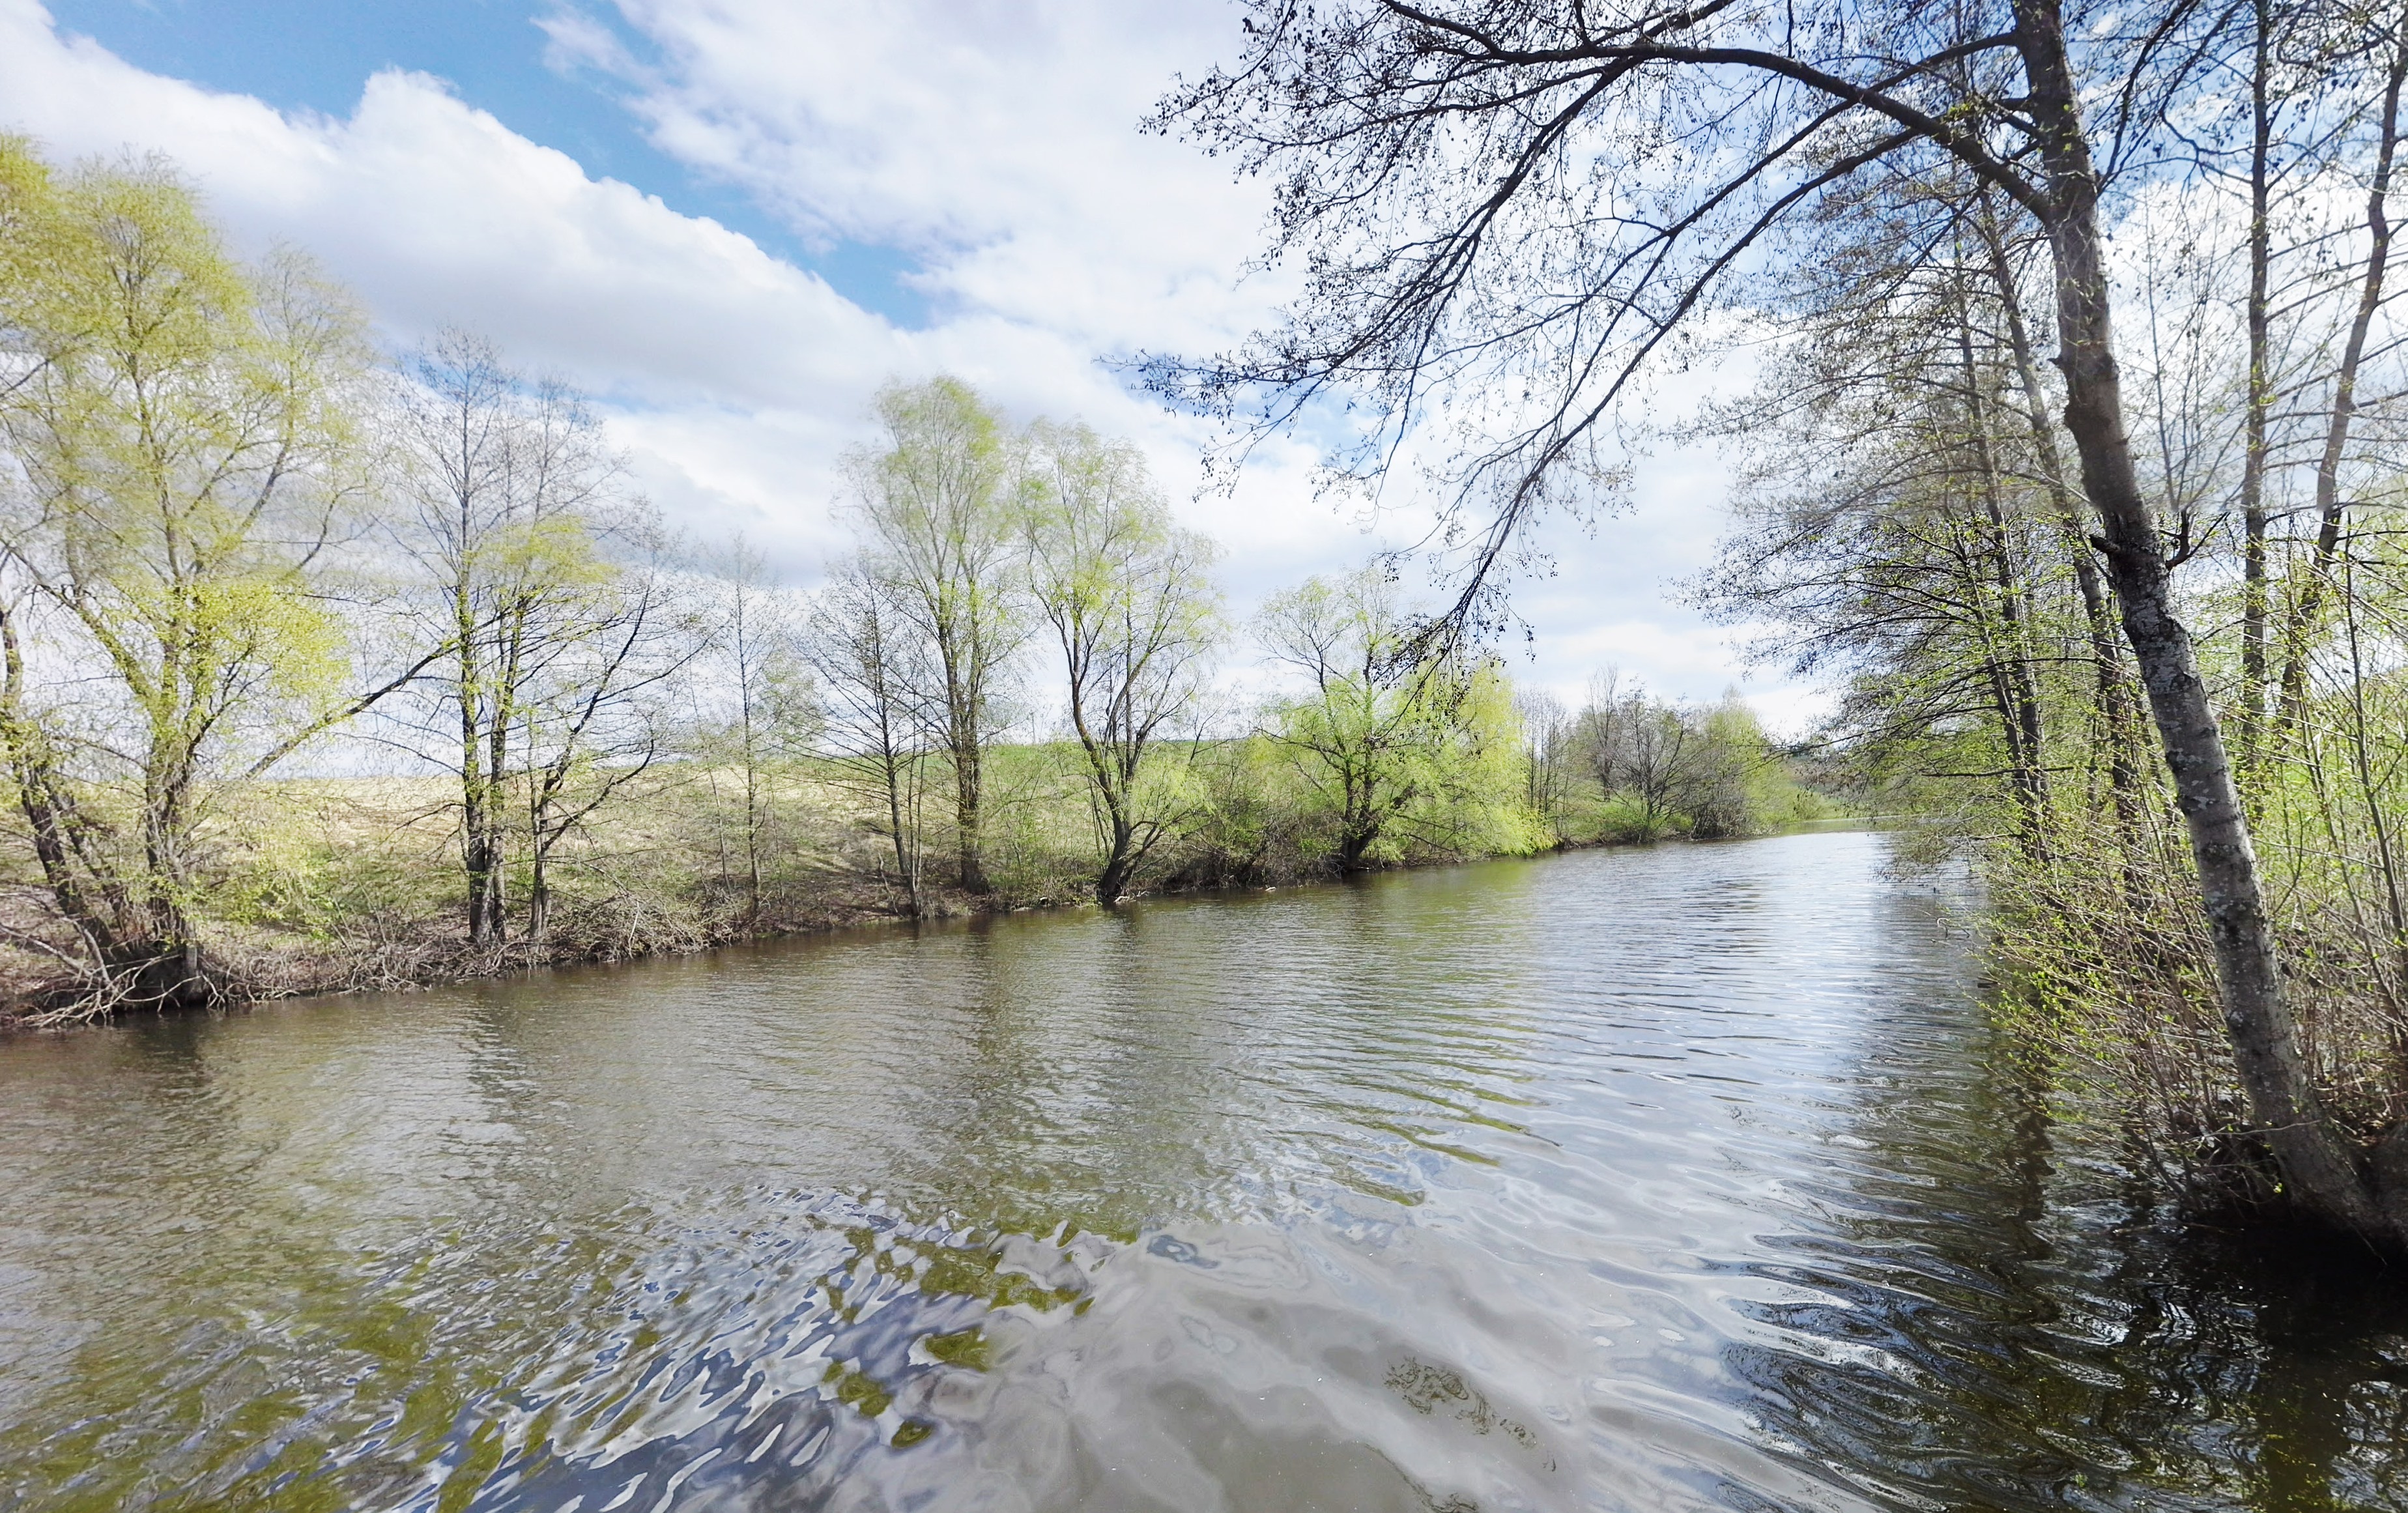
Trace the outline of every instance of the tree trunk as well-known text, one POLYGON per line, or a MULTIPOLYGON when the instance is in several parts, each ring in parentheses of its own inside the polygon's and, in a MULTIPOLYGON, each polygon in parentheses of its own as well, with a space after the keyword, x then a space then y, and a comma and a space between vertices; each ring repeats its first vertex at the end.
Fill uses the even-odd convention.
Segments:
POLYGON ((548 879, 548 859, 549 846, 538 842, 533 849, 528 894, 527 942, 538 954, 548 943, 550 894, 548 879))
POLYGON ((1096 783, 1096 791, 1105 808, 1106 857, 1096 881, 1096 897, 1100 905, 1111 908, 1122 896, 1135 870, 1135 825, 1130 814, 1126 784, 1116 783, 1116 775, 1082 728, 1082 736, 1096 783))
MULTIPOLYGON (((907 806, 905 800, 905 763, 910 759, 896 754, 890 741, 882 759, 890 820, 890 828, 899 883, 905 893, 909 916, 918 918, 923 912, 921 895, 916 830, 907 831, 907 806)), ((916 800, 910 807, 916 811, 916 800)))
POLYGON ((762 903, 761 813, 757 759, 752 746, 747 715, 745 792, 745 829, 747 876, 747 929, 758 929, 762 903))
POLYGON ((2376 162, 2370 185, 2366 215, 2371 239, 2358 304, 2335 380, 2333 402, 2314 485, 2318 529, 2311 563, 2284 627, 2284 657, 2276 730, 2278 738, 2295 728, 2304 713, 2310 641, 2339 550, 2345 506, 2339 494, 2339 478, 2357 406, 2357 382, 2373 317, 2382 301, 2391 235, 2386 202, 2396 158, 2403 82, 2408 82, 2408 32, 2394 38, 2394 50, 2382 104, 2376 162))
POLYGON ((1099 904, 1109 908, 1118 902, 1125 893, 1133 874, 1134 838, 1125 823, 1115 817, 1110 843, 1110 851, 1097 880, 1096 895, 1099 904))
POLYGON ((487 882, 494 863, 487 846, 486 802, 474 703, 463 699, 463 716, 465 762, 463 771, 462 855, 466 899, 466 913, 471 947, 480 948, 488 943, 487 882))
POLYGON ((2254 1121, 2279 1166, 2287 1194, 2302 1212, 2372 1243, 2397 1246, 2402 1237, 2381 1211, 2353 1153, 2329 1120, 2313 1086, 2284 993, 2258 862, 2215 715, 2197 666, 2191 637, 2174 612, 2170 575, 2154 514, 2141 490, 2125 425, 2097 209, 2099 188, 2085 137, 2056 0, 2014 0, 2017 41, 2027 73, 2036 142, 2046 176, 2046 225, 2056 263, 2060 358, 2069 392, 2065 424, 2077 447, 2085 489, 2102 525, 2101 546, 2189 836, 2215 952, 2226 1029, 2254 1121))
POLYGON ((496 664, 487 715, 483 773, 485 826, 483 887, 484 942, 497 946, 508 939, 506 877, 507 855, 505 798, 509 791, 509 730, 519 713, 516 700, 524 633, 525 606, 522 603, 496 664))
POLYGON ((1367 829, 1359 824, 1349 824, 1341 836, 1340 851, 1340 872, 1351 874, 1365 870, 1364 859, 1369 848, 1378 839, 1377 829, 1367 829))
POLYGON ((79 936, 89 956, 91 1001, 111 1008, 136 1006, 158 1009, 208 1006, 216 997, 199 941, 183 909, 182 839, 190 760, 153 751, 143 814, 145 874, 129 880, 103 862, 69 785, 61 777, 39 727, 23 715, 23 659, 12 620, 0 612, 0 738, 43 878, 60 914, 79 936))
POLYGON ((1969 310, 1959 302, 1956 324, 1968 425, 1985 526, 1983 543, 2002 624, 2004 644, 1994 663, 2024 848, 2035 863, 2048 860, 2048 801, 2042 717, 2029 632, 2030 613, 2008 539, 2008 520, 1989 437, 1987 406, 1983 402, 1980 370, 1973 354, 1969 310))
POLYGON ((2108 755, 2109 781, 2120 838, 2128 852, 2138 843, 2141 821, 2139 773, 2132 744, 2138 727, 2116 635, 2114 613, 2075 498, 2068 485, 2053 426, 2047 415, 2036 353, 2003 239, 1985 195, 1980 220, 2031 434, 2045 478, 2056 529, 2073 572, 2084 607, 2086 633, 2095 667, 2093 699, 2108 755))
MULTIPOLYGON (((460 773, 462 787, 461 842, 466 918, 472 950, 489 944, 488 877, 497 863, 488 849, 487 810, 494 797, 486 792, 481 735, 482 681, 478 664, 477 618, 465 567, 456 569, 452 589, 453 630, 457 642, 457 668, 452 689, 460 723, 460 773)), ((461 530, 464 540, 469 529, 464 502, 461 530)))
POLYGON ((2240 776, 2247 781, 2258 760, 2266 698, 2268 618, 2266 483, 2269 413, 2272 402, 2268 289, 2271 270, 2270 172, 2272 121, 2269 96, 2272 23, 2270 0, 2254 0, 2254 46, 2252 81, 2251 221, 2248 238, 2249 281, 2245 311, 2247 359, 2243 468, 2240 487, 2243 527, 2243 566, 2242 672, 2237 739, 2240 776))
POLYGON ((143 829, 145 870, 136 891, 142 931, 121 940, 119 968, 130 977, 133 989, 129 1001, 158 1008, 204 1006, 215 994, 205 973, 202 945, 186 909, 190 879, 187 843, 194 768, 192 749, 181 739, 152 747, 147 764, 143 829))
POLYGON ((957 743, 953 755, 956 788, 958 880, 964 891, 980 896, 991 892, 991 885, 982 868, 981 798, 982 755, 976 744, 957 743))

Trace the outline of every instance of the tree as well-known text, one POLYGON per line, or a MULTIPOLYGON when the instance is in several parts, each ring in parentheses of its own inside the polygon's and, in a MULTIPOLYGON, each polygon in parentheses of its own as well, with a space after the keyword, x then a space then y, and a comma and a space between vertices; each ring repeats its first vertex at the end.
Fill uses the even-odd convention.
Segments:
POLYGON ((761 916, 765 848, 772 828, 774 807, 767 782, 777 763, 810 747, 821 716, 790 598, 771 582, 765 557, 740 535, 711 561, 717 582, 716 628, 712 643, 724 696, 732 703, 709 729, 704 744, 715 785, 718 760, 733 762, 738 787, 737 830, 741 846, 747 924, 756 926, 761 916))
MULTIPOLYGON (((2005 354, 2021 349, 2018 308, 1992 286, 1990 249, 1964 229, 1980 206, 1944 183, 1883 186, 1890 200, 1878 217, 1861 209, 1831 238, 1828 262, 1802 276, 1821 285, 1762 366, 1754 392, 1713 409, 1708 429, 1746 461, 1735 501, 1747 527, 1728 540, 1700 597, 1727 618, 1776 627, 1759 651, 1783 656, 1798 673, 1843 672, 1852 680, 1832 733, 1857 746, 1859 757, 1960 773, 1997 772, 2012 809, 2004 826, 2029 857, 2044 857, 2053 829, 2052 755, 2069 697, 2047 674, 2080 665, 2067 593, 2091 557, 2090 546, 2064 526, 2042 429, 2020 424, 2011 395, 2029 375, 2005 354)), ((2102 716, 2121 710, 2118 679, 2099 684, 2102 716)), ((2115 768, 2119 804, 2128 801, 2122 765, 2115 768)))
POLYGON ((1588 700, 1566 731, 1566 744, 1573 746, 1609 808, 1608 836, 1648 844, 1678 832, 1698 839, 1729 838, 1746 833, 1756 821, 1750 778, 1770 761, 1768 746, 1751 713, 1731 695, 1723 705, 1702 712, 1651 698, 1641 686, 1623 686, 1616 671, 1610 670, 1592 680, 1588 700))
POLYGON ((203 1001, 214 993, 197 919, 200 828, 228 784, 264 771, 313 737, 393 690, 393 681, 353 694, 346 627, 331 610, 329 569, 366 483, 359 421, 369 358, 363 321, 349 297, 292 254, 247 267, 228 256, 188 188, 159 159, 52 174, 22 140, 0 142, 0 439, 7 467, 0 510, 0 742, 51 901, 77 939, 67 961, 99 1007, 203 1001))
POLYGON ((1151 761, 1165 726, 1193 710, 1217 631, 1217 597, 1205 575, 1213 552, 1205 539, 1177 527, 1135 447, 1106 441, 1085 427, 1039 425, 1032 430, 1026 474, 1026 546, 1031 596, 1063 654, 1070 723, 1080 743, 1104 853, 1096 886, 1097 901, 1110 906, 1125 893, 1136 871, 1175 822, 1180 805, 1164 784, 1148 781, 1161 765, 1151 761))
POLYGON ((989 892, 981 848, 983 752, 1000 725, 1000 684, 1027 634, 1015 562, 1021 537, 1013 513, 1014 441, 996 413, 960 380, 940 378, 916 387, 888 386, 874 406, 884 438, 882 448, 854 454, 847 465, 873 570, 891 582, 890 600, 931 649, 941 695, 937 710, 954 780, 958 880, 969 893, 989 892))
POLYGON ((497 945, 507 937, 506 888, 513 816, 509 789, 524 758, 535 684, 554 677, 594 625, 596 597, 611 594, 614 569, 604 555, 604 539, 628 524, 626 502, 617 493, 620 468, 584 399, 559 381, 529 379, 509 367, 490 340, 455 329, 441 334, 405 361, 393 411, 397 494, 405 508, 390 516, 390 531, 421 596, 420 637, 441 650, 446 674, 422 689, 419 756, 457 776, 466 917, 472 947, 497 945))
POLYGON ((2309 649, 2337 567, 2348 506, 2343 493, 2344 473, 2362 403, 2360 389, 2375 319, 2385 301, 2392 232, 2387 209, 2401 143, 2402 90, 2408 83, 2408 16, 2374 12, 2351 30, 2372 31, 2359 50, 2374 65, 2375 98, 2363 216, 2367 240, 2341 354, 2330 374, 2324 431, 2315 458, 2314 479, 2315 543, 2291 605, 2283 618, 2278 726, 2283 731, 2296 728, 2306 696, 2309 649))
POLYGON ((1566 814, 1574 719, 1553 694, 1540 690, 1517 694, 1516 711, 1524 735, 1526 772, 1526 802, 1556 844, 1567 839, 1566 814))
POLYGON ((1397 830, 1421 814, 1441 813, 1464 798, 1493 801, 1518 787, 1518 734, 1513 730, 1510 693, 1491 663, 1464 667, 1452 654, 1429 651, 1398 604, 1394 585, 1376 567, 1334 583, 1318 577, 1268 601, 1259 616, 1258 635, 1271 656, 1305 676, 1306 692, 1273 704, 1276 735, 1333 816, 1335 856, 1341 872, 1361 872, 1394 845, 1397 830))
POLYGON ((1636 819, 1627 838, 1646 843, 1660 840, 1699 807, 1712 776, 1704 765, 1707 744, 1701 730, 1677 709, 1650 700, 1641 689, 1619 690, 1609 678, 1597 686, 1580 719, 1588 765, 1600 791, 1609 798, 1627 796, 1632 802, 1636 819))
POLYGON ((1252 0, 1247 57, 1171 96, 1156 119, 1235 155, 1242 169, 1281 173, 1273 256, 1294 252, 1308 271, 1285 324, 1236 354, 1206 364, 1156 363, 1153 382, 1179 400, 1283 423, 1345 384, 1372 417, 1350 461, 1373 469, 1394 457, 1412 420, 1449 399, 1484 436, 1444 469, 1465 508, 1484 502, 1455 620, 1466 622, 1498 587, 1488 571, 1531 513, 1575 492, 1616 403, 1654 357, 1702 334, 1698 321, 1813 210, 1840 203, 1866 174, 1966 174, 2028 216, 2050 247, 2066 429, 2098 531, 2098 551, 2152 712, 2188 838, 2235 1065, 2257 1127, 2300 1212, 2386 1247, 2408 1246, 2408 1192, 2378 1190, 2314 1087, 2283 988, 2262 878, 2218 719, 2172 583, 2186 544, 2168 539, 2137 469, 2114 337, 2102 171, 2139 160, 2163 108, 2186 98, 2203 38, 2226 14, 2168 4, 2067 15, 2059 0, 2004 0, 1944 8, 1882 3, 1778 10, 1713 4, 1541 5, 1529 0, 1343 0, 1305 8, 1290 0, 1252 0))
POLYGON ((838 778, 869 794, 891 848, 896 883, 908 915, 916 918, 923 911, 923 814, 930 765, 942 729, 927 692, 937 681, 927 648, 911 622, 891 599, 889 582, 857 559, 839 567, 812 603, 803 650, 826 694, 823 740, 838 778))
POLYGON ((518 748, 524 799, 528 864, 525 938, 539 949, 548 942, 552 897, 551 868, 556 849, 647 772, 664 749, 667 684, 690 667, 710 644, 706 614, 681 602, 679 584, 664 564, 665 541, 647 525, 622 533, 625 560, 595 559, 580 593, 565 592, 566 575, 519 626, 510 703, 519 719, 518 748))

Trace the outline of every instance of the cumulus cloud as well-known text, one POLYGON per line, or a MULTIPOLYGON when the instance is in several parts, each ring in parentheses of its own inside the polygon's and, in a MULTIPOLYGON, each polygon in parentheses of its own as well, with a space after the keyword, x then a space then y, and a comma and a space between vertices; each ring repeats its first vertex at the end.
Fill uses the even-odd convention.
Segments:
POLYGON ((362 294, 386 329, 408 340, 446 323, 478 327, 523 356, 639 403, 701 396, 740 403, 828 403, 867 354, 891 365, 901 357, 895 333, 836 295, 825 283, 709 221, 682 216, 620 182, 590 180, 569 156, 521 138, 426 76, 385 72, 368 79, 350 119, 288 118, 250 98, 217 94, 135 70, 87 41, 62 42, 36 7, 0 3, 0 93, 16 121, 64 156, 163 150, 198 183, 220 220, 253 249, 282 241, 313 252, 362 294))

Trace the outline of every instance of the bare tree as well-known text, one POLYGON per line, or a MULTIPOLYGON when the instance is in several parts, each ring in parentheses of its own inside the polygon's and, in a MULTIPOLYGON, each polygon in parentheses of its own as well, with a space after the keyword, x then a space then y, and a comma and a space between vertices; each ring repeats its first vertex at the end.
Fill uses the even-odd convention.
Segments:
POLYGON ((528 866, 525 938, 539 949, 549 941, 552 903, 552 869, 556 850, 649 771, 666 745, 668 683, 690 668, 710 643, 705 612, 683 601, 679 580, 664 566, 665 544, 653 529, 627 532, 628 559, 611 562, 577 597, 552 596, 540 627, 531 627, 517 654, 510 703, 519 719, 518 760, 526 829, 528 866))
POLYGON ((1650 697, 1642 686, 1623 684, 1614 670, 1592 679, 1590 697, 1566 731, 1602 797, 1627 801, 1630 817, 1620 838, 1648 843, 1682 830, 1702 840, 1743 834, 1752 819, 1744 788, 1746 761, 1762 754, 1738 750, 1722 726, 1732 709, 1702 713, 1650 697))
POLYGON ((803 652, 825 693, 823 744, 839 778, 870 796, 892 853, 895 879, 909 915, 923 913, 924 810, 931 764, 939 746, 942 728, 928 690, 938 678, 916 623, 892 601, 888 580, 858 560, 840 566, 812 603, 803 652))
POLYGON ((2392 231, 2387 206, 2394 180, 2401 133, 2401 95, 2408 79, 2408 13, 2376 13, 2371 49, 2381 71, 2363 216, 2367 243, 2342 355, 2332 370, 2324 431, 2314 468, 2314 511, 2316 531, 2301 585, 2284 620, 2280 641, 2282 663, 2277 725, 2286 730, 2297 725, 2307 690, 2310 641, 2327 599, 2340 552, 2348 503, 2343 497, 2344 471, 2362 404, 2360 388, 2375 319, 2386 299, 2392 231))
POLYGON ((420 721, 405 740, 414 753, 457 775, 466 915, 472 945, 498 944, 505 937, 512 781, 525 759, 518 745, 529 728, 531 686, 552 672, 590 626, 593 598, 613 577, 603 540, 624 524, 625 501, 616 493, 620 470, 583 399, 559 382, 529 380, 508 366, 491 341, 455 329, 442 334, 406 361, 394 406, 396 490, 408 507, 390 521, 394 538, 423 597, 423 639, 445 649, 446 675, 422 691, 420 721))
POLYGON ((1564 813, 1572 756, 1573 716, 1553 694, 1542 690, 1526 690, 1516 695, 1515 706, 1525 740, 1526 801, 1556 844, 1566 840, 1564 813))
POLYGON ((765 855, 772 836, 775 806, 770 785, 772 772, 784 760, 808 749, 817 731, 820 711, 801 646, 801 632, 791 596, 771 580, 767 561, 741 534, 710 560, 716 586, 713 647, 720 693, 728 707, 706 723, 703 746, 715 791, 720 763, 732 763, 738 786, 736 826, 741 852, 747 923, 758 925, 763 906, 765 855))

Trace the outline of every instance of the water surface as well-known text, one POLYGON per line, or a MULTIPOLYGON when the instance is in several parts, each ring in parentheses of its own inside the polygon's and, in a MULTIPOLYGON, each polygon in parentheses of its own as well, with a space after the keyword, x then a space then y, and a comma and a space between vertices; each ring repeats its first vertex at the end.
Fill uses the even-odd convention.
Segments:
POLYGON ((1399 874, 1359 886, 880 932, 506 984, 0 1042, 0 1508, 221 1507, 1396 1510, 2408 1506, 2408 1312, 2381 1277, 2329 1275, 2156 1221, 2093 1138, 2051 1126, 2020 1062, 1996 1045, 1945 901, 1885 878, 1880 836, 1828 834, 1399 874))

